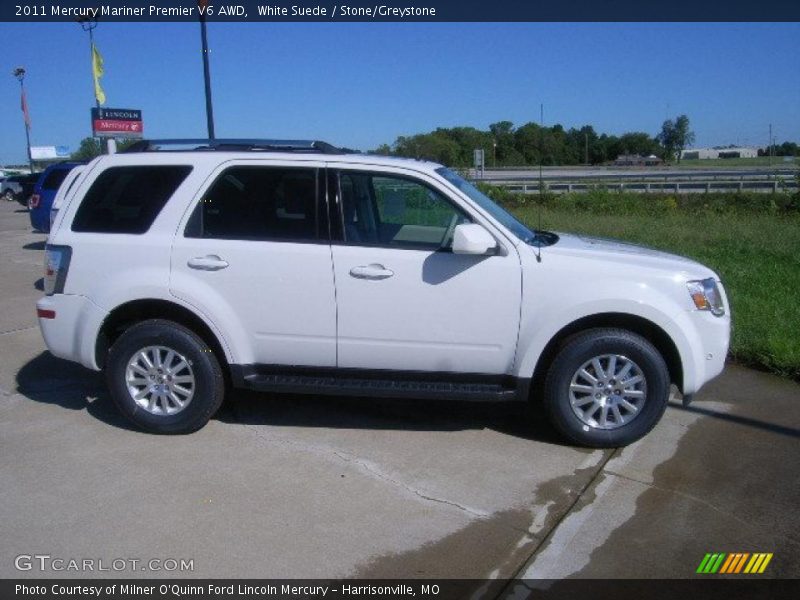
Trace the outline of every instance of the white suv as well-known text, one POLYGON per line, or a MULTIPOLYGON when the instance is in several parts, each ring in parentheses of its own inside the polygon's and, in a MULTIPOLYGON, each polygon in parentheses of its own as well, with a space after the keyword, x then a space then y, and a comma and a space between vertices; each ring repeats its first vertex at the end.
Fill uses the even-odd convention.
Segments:
POLYGON ((95 370, 104 369, 113 399, 123 413, 141 428, 158 433, 185 433, 201 428, 220 406, 227 385, 267 391, 395 397, 541 401, 554 426, 573 443, 598 447, 624 446, 649 432, 664 412, 673 382, 687 398, 722 371, 729 341, 729 307, 717 275, 692 260, 623 243, 529 229, 454 172, 434 163, 344 152, 320 142, 266 141, 183 141, 188 150, 166 141, 141 143, 125 153, 97 158, 81 172, 60 205, 46 248, 45 296, 37 302, 39 324, 50 352, 95 370))

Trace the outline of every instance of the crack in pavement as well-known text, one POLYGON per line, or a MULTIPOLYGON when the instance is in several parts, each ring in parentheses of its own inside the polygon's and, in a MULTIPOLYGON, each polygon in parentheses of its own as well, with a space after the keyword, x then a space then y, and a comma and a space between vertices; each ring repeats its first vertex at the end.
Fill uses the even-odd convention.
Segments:
POLYGON ((28 326, 9 330, 5 331, 0 331, 0 336, 15 333, 21 332, 33 329, 38 328, 38 325, 30 325, 32 326, 28 326))
POLYGON ((423 499, 452 506, 470 514, 477 518, 485 518, 489 517, 491 513, 477 509, 471 508, 450 500, 429 495, 424 493, 418 489, 403 482, 394 479, 374 466, 374 464, 354 456, 343 453, 339 451, 333 451, 334 454, 346 462, 353 462, 371 474, 380 479, 395 486, 400 487, 410 492, 423 499))
POLYGON ((267 444, 291 447, 307 453, 329 459, 334 457, 344 462, 356 465, 362 472, 366 472, 373 478, 410 493, 422 500, 453 507, 475 518, 482 519, 488 518, 492 514, 486 511, 465 506, 451 500, 430 495, 410 485, 395 479, 385 473, 374 464, 349 453, 327 446, 298 441, 267 436, 255 426, 248 424, 244 424, 245 428, 253 432, 258 439, 267 444))

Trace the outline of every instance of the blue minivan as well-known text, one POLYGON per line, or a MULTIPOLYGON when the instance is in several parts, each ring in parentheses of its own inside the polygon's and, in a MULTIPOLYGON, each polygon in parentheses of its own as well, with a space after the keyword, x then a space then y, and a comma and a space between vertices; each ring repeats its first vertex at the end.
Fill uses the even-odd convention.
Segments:
POLYGON ((47 167, 41 174, 34 188, 34 192, 29 201, 29 211, 31 224, 34 229, 42 232, 49 233, 50 227, 50 214, 53 201, 61 184, 72 169, 84 163, 78 162, 62 162, 47 167))

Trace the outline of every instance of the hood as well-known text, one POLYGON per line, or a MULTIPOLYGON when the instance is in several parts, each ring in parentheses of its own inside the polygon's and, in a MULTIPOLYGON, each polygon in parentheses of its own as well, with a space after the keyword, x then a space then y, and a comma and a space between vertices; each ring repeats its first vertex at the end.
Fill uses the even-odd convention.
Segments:
POLYGON ((623 263, 639 267, 669 271, 674 275, 684 276, 688 279, 700 279, 711 277, 718 279, 717 275, 709 268, 691 259, 681 256, 630 243, 609 239, 598 238, 587 236, 559 233, 559 241, 552 246, 543 248, 542 256, 546 259, 547 254, 553 253, 565 256, 572 256, 601 261, 623 263))

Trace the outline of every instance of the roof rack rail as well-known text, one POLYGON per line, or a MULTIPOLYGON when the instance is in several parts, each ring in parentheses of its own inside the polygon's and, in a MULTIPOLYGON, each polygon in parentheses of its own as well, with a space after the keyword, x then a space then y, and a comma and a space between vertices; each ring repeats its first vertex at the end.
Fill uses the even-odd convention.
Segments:
POLYGON ((245 151, 315 153, 330 154, 337 154, 350 153, 355 151, 336 147, 323 141, 305 140, 249 139, 218 138, 214 139, 191 138, 185 139, 163 139, 141 140, 133 144, 120 153, 128 153, 166 151, 245 151))

